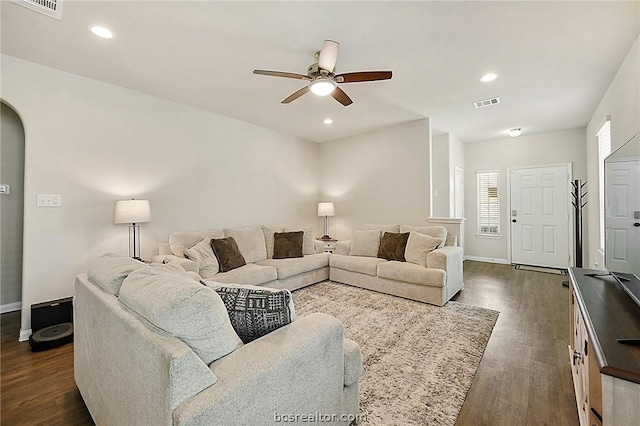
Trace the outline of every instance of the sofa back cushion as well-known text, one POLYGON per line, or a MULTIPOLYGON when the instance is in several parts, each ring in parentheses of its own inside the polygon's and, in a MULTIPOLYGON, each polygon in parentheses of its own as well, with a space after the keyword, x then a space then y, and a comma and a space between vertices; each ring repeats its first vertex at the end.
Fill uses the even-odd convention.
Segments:
POLYGON ((400 225, 400 232, 409 232, 414 231, 423 234, 438 238, 441 240, 441 244, 437 248, 443 247, 446 244, 447 230, 444 226, 420 226, 404 225, 400 225))
POLYGON ((388 232, 395 233, 402 232, 404 231, 400 231, 400 225, 398 224, 366 224, 363 226, 363 230, 378 230, 382 232, 380 233, 388 232))
POLYGON ((148 267, 129 274, 122 284, 119 300, 130 309, 157 327, 184 341, 207 365, 242 346, 242 342, 235 332, 231 324, 223 301, 214 290, 202 285, 188 277, 160 267, 148 267))
POLYGON ((285 226, 284 232, 303 231, 304 235, 303 236, 303 255, 315 254, 314 241, 314 232, 313 227, 303 227, 289 226, 285 226))
POLYGON ((132 272, 149 266, 137 260, 127 257, 108 253, 101 256, 92 262, 88 270, 88 275, 91 280, 104 290, 113 295, 118 296, 123 280, 132 272))
POLYGON ((413 231, 411 231, 409 235, 405 251, 405 257, 406 261, 422 266, 427 266, 426 260, 429 253, 434 250, 442 243, 442 239, 413 231))
POLYGON ((356 256, 377 257, 380 245, 381 231, 373 229, 375 230, 361 231, 352 231, 351 247, 349 253, 350 256, 356 256))
POLYGON ((233 237, 237 244, 239 249, 247 263, 254 263, 258 261, 267 259, 267 253, 264 233, 263 232, 261 226, 251 227, 229 228, 224 229, 225 237, 233 237))

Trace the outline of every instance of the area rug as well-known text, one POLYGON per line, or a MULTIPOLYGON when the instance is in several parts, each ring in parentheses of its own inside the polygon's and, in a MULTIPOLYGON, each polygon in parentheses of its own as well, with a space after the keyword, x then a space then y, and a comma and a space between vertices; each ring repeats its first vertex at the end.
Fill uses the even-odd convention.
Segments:
POLYGON ((297 315, 304 316, 316 312, 326 313, 341 320, 345 328, 345 336, 359 343, 363 354, 363 374, 360 381, 360 424, 381 425, 454 425, 471 384, 498 316, 499 312, 450 301, 443 308, 328 281, 292 292, 297 315))

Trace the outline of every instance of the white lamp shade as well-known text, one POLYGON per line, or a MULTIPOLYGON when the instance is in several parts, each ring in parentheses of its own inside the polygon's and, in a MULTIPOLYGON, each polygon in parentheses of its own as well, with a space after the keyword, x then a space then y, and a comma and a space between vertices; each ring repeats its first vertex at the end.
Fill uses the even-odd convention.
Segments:
POLYGON ((131 223, 143 223, 151 221, 150 205, 148 200, 140 200, 132 199, 130 200, 120 200, 116 202, 114 217, 114 224, 131 223))
POLYGON ((318 216, 334 216, 335 214, 335 210, 333 202, 320 202, 322 203, 318 203, 318 216))

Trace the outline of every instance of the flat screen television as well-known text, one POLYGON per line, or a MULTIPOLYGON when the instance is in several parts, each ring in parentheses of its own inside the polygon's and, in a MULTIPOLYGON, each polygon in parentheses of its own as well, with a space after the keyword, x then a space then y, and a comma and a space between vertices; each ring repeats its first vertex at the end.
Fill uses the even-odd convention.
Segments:
MULTIPOLYGON (((640 307, 640 133, 638 133, 604 160, 604 185, 605 257, 605 267, 616 279, 620 285, 640 307)), ((636 344, 640 343, 640 335, 638 340, 636 344)))

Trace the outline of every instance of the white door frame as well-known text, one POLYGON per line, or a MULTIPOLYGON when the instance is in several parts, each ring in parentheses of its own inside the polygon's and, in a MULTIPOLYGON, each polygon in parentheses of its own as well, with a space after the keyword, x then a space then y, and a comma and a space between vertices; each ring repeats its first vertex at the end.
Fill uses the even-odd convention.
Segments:
POLYGON ((573 213, 573 207, 571 203, 571 194, 573 191, 572 185, 573 179, 572 162, 565 162, 561 163, 553 163, 549 164, 512 167, 507 168, 507 176, 506 183, 507 187, 506 191, 508 199, 506 221, 507 219, 507 261, 512 265, 511 236, 511 170, 524 170, 528 169, 566 166, 568 171, 568 183, 567 181, 569 197, 567 201, 569 214, 568 222, 569 232, 569 262, 570 266, 575 266, 575 240, 574 231, 575 227, 573 213))

